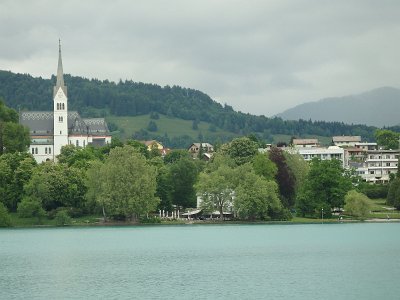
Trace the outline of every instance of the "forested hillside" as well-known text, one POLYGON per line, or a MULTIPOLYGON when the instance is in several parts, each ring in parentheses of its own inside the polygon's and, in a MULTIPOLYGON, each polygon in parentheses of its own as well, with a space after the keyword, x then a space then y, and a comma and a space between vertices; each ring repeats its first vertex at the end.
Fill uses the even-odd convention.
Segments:
MULTIPOLYGON (((208 95, 196 90, 174 86, 167 86, 163 87, 156 85, 130 81, 111 82, 107 80, 103 81, 83 78, 75 76, 65 75, 65 81, 68 88, 69 110, 77 110, 84 116, 96 117, 101 116, 137 116, 156 112, 168 116, 188 120, 193 120, 194 125, 199 122, 206 122, 222 130, 239 135, 245 135, 253 133, 267 142, 272 140, 272 135, 281 134, 301 137, 313 135, 320 136, 349 135, 360 135, 367 140, 373 140, 374 127, 362 125, 349 125, 339 122, 330 122, 305 120, 293 121, 286 121, 279 118, 268 118, 264 116, 256 116, 235 111, 228 105, 222 105, 211 99, 208 95)), ((50 110, 52 106, 52 88, 56 78, 49 79, 35 78, 27 74, 17 74, 7 71, 0 71, 0 97, 5 99, 6 104, 18 110, 50 110)))

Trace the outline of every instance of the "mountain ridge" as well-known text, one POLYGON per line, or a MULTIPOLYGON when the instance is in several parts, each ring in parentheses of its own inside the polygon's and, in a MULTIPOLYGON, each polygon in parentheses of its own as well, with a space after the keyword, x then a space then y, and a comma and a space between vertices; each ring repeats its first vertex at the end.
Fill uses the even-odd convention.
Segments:
POLYGON ((400 89, 388 86, 384 86, 365 92, 358 94, 339 97, 329 97, 321 99, 317 101, 309 102, 301 104, 286 110, 276 116, 286 120, 296 120, 301 119, 317 121, 322 120, 330 122, 343 122, 347 124, 363 124, 377 127, 394 126, 399 125, 400 121, 398 114, 400 110, 400 89))

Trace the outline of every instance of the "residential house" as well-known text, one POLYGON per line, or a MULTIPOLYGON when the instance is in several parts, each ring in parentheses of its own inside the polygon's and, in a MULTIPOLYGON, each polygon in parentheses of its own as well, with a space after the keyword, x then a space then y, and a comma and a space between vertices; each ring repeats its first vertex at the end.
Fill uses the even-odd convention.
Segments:
MULTIPOLYGON (((191 157, 198 157, 198 156, 200 152, 200 143, 192 143, 188 149, 189 153, 193 156, 191 157)), ((210 154, 214 152, 214 146, 208 143, 201 143, 201 149, 202 153, 206 153, 210 154)))
POLYGON ((318 147, 320 146, 319 143, 318 139, 293 139, 292 143, 295 148, 307 148, 318 147))

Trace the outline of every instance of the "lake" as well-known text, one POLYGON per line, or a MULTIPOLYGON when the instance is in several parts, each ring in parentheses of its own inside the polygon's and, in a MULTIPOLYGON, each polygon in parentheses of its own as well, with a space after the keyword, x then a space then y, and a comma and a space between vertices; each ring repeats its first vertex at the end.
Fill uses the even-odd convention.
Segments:
POLYGON ((351 224, 269 225, 201 225, 63 228, 0 229, 0 299, 311 299, 400 299, 400 224, 396 223, 351 224))

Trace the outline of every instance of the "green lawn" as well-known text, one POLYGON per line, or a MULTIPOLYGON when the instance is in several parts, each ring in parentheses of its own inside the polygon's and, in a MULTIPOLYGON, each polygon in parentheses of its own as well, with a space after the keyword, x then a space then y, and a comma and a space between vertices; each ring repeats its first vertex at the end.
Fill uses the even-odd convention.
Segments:
MULTIPOLYGON (((157 120, 153 120, 157 125, 158 130, 150 133, 162 136, 167 133, 170 138, 185 135, 187 135, 196 140, 201 132, 204 135, 234 135, 231 133, 217 128, 215 132, 210 132, 209 129, 210 124, 206 122, 199 122, 197 131, 192 129, 192 121, 169 117, 159 114, 160 118, 157 120)), ((133 134, 141 129, 146 129, 149 123, 153 119, 150 119, 150 115, 143 115, 139 116, 129 116, 125 117, 109 116, 105 119, 109 122, 115 123, 122 131, 120 134, 122 139, 131 138, 133 134)))
MULTIPOLYGON (((50 219, 46 217, 42 218, 40 223, 37 218, 20 218, 17 213, 10 213, 11 220, 13 228, 14 227, 21 227, 44 226, 56 226, 56 223, 54 219, 50 219)), ((85 216, 76 218, 72 218, 71 223, 71 225, 88 225, 98 223, 98 222, 101 217, 102 216, 94 215, 87 215, 89 216, 85 216)))

